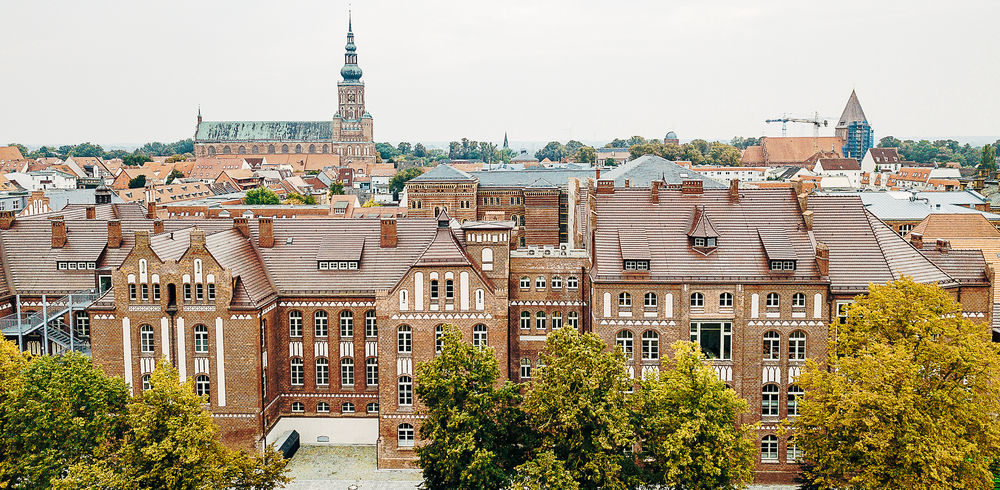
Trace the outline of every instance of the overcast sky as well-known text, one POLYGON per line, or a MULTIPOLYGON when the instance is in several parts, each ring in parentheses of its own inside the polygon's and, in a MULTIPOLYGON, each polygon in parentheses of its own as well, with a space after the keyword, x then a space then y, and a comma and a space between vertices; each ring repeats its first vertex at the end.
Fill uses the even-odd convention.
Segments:
MULTIPOLYGON (((835 124, 852 89, 856 90, 877 137, 1000 136, 1000 37, 996 28, 1000 5, 998 1, 791 1, 661 0, 639 1, 544 0, 472 1, 354 0, 354 29, 377 141, 446 141, 463 137, 500 141, 506 130, 513 141, 562 140, 602 141, 636 134, 656 138, 673 128, 683 140, 781 134, 762 121, 787 113, 805 116, 817 111, 835 124)), ((198 103, 206 120, 326 120, 334 113, 347 24, 347 1, 22 1, 4 0, 0 6, 0 57, 7 72, 0 82, 0 143, 60 144, 90 141, 107 145, 177 140, 193 134, 198 103)), ((808 125, 792 125, 789 134, 812 135, 808 125)))

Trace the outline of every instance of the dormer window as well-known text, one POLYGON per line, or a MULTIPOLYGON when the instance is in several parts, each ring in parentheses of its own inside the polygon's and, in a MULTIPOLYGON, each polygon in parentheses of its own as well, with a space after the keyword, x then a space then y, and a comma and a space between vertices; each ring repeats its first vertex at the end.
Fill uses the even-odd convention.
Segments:
POLYGON ((717 239, 714 237, 692 237, 693 242, 692 245, 698 248, 716 248, 717 239))
POLYGON ((359 270, 359 261, 318 261, 318 270, 359 270))
POLYGON ((643 271, 649 270, 649 260, 624 260, 624 270, 629 271, 634 271, 638 270, 643 271))
POLYGON ((770 260, 770 267, 771 271, 792 271, 796 270, 796 260, 770 260))
POLYGON ((689 241, 689 245, 696 251, 706 255, 714 251, 717 246, 717 241, 719 234, 705 210, 704 206, 695 208, 692 224, 688 233, 689 241))

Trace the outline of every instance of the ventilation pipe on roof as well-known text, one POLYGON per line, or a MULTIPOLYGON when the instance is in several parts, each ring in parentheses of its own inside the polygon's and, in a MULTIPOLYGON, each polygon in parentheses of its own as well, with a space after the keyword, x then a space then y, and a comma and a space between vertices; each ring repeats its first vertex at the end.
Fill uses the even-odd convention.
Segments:
POLYGON ((67 239, 66 225, 62 216, 58 216, 51 218, 51 248, 61 248, 65 246, 67 239))

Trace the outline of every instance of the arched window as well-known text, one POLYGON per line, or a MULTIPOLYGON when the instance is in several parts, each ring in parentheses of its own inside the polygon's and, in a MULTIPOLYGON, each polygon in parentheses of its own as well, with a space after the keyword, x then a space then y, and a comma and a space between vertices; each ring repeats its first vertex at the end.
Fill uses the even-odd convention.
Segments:
POLYGON ((651 330, 642 333, 642 360, 655 360, 659 359, 659 336, 657 332, 651 330))
POLYGON ((652 292, 649 292, 644 295, 644 308, 657 308, 657 298, 656 294, 652 292))
POLYGON ((198 396, 205 397, 207 403, 210 401, 210 381, 207 375, 202 374, 197 376, 195 380, 195 391, 198 396))
POLYGON ((531 378, 531 361, 527 358, 522 358, 520 361, 520 378, 523 380, 531 378))
POLYGON ((487 347, 488 330, 486 325, 482 324, 478 324, 473 327, 473 345, 481 349, 487 347))
POLYGON ((780 359, 780 333, 773 331, 764 332, 763 339, 763 360, 776 360, 780 359))
POLYGON ((378 363, 377 358, 370 358, 366 360, 366 386, 371 387, 378 387, 378 363))
POLYGON ((330 409, 330 407, 329 403, 325 402, 318 402, 317 405, 317 410, 316 408, 317 413, 329 413, 330 409))
POLYGON ((216 155, 216 151, 214 147, 213 146, 209 146, 208 149, 208 153, 210 156, 214 156, 216 155))
POLYGON ((767 435, 762 438, 761 443, 761 461, 774 461, 778 460, 778 441, 776 435, 767 435))
POLYGON ((275 152, 275 147, 273 144, 268 146, 268 153, 270 154, 274 154, 275 152))
POLYGON ((531 325, 531 313, 527 311, 522 311, 520 314, 520 329, 525 330, 530 329, 531 325))
POLYGON ((316 383, 319 385, 329 385, 329 360, 321 357, 316 359, 315 363, 316 379, 316 383))
POLYGON ((326 144, 325 143, 322 147, 322 153, 329 153, 329 146, 326 144))
POLYGON ((253 145, 251 151, 252 154, 259 154, 259 149, 257 145, 253 145))
POLYGON ((412 379, 408 376, 401 376, 398 380, 398 404, 401 406, 412 406, 413 402, 413 390, 412 379))
POLYGON ((366 407, 366 412, 370 414, 374 414, 379 412, 379 404, 375 402, 368 403, 366 407))
POLYGON ((579 279, 575 276, 570 276, 567 278, 567 282, 566 284, 567 288, 573 290, 578 289, 579 283, 579 279))
POLYGON ((289 325, 289 333, 290 337, 303 337, 303 316, 301 311, 293 310, 288 313, 289 325))
POLYGON ((777 417, 779 414, 779 389, 777 385, 773 384, 766 384, 762 389, 762 406, 761 415, 764 417, 777 417))
POLYGON ((340 313, 340 337, 345 338, 353 337, 353 312, 345 310, 340 313))
POLYGON ((299 386, 304 385, 304 366, 302 358, 294 357, 290 361, 290 380, 292 385, 299 386))
POLYGON ((806 357, 806 333, 800 330, 792 332, 789 336, 789 345, 788 354, 790 360, 804 360, 806 357))
POLYGON ((805 294, 801 293, 794 293, 792 300, 792 304, 793 308, 805 308, 806 302, 806 298, 805 294))
POLYGON ((490 266, 492 268, 494 254, 492 249, 488 248, 483 248, 481 253, 481 257, 484 268, 488 263, 490 266))
POLYGON ((140 349, 142 353, 152 353, 155 351, 154 334, 153 326, 148 325, 142 325, 140 328, 140 349))
POLYGON ((231 152, 231 148, 227 145, 223 147, 222 153, 225 154, 230 154, 231 152))
POLYGON ((772 292, 767 294, 766 299, 766 307, 771 308, 776 308, 780 306, 780 301, 778 293, 772 292))
POLYGON ((560 276, 556 275, 551 278, 550 285, 551 289, 556 290, 562 289, 562 279, 560 276))
POLYGON ((520 289, 530 289, 530 278, 526 276, 522 276, 519 281, 519 285, 520 289))
POLYGON ((407 423, 403 423, 398 426, 397 431, 397 443, 398 447, 414 447, 414 429, 412 425, 407 423))
POLYGON ((314 328, 315 336, 320 337, 326 337, 328 334, 328 314, 324 311, 320 310, 315 312, 314 317, 314 328))
POLYGON ((574 329, 578 329, 579 327, 578 316, 578 312, 569 312, 567 316, 567 320, 568 326, 574 329))
POLYGON ((151 383, 150 379, 151 379, 149 374, 145 374, 141 376, 142 390, 145 391, 151 389, 151 383))
POLYGON ((342 404, 341 409, 341 413, 355 413, 355 406, 353 402, 346 402, 342 404))
POLYGON ((696 308, 704 308, 704 295, 699 292, 695 292, 690 295, 690 306, 696 308))
POLYGON ((562 317, 562 313, 558 311, 554 311, 551 316, 551 329, 556 330, 562 328, 563 321, 562 317))
POLYGON ((618 295, 618 306, 621 308, 630 308, 632 305, 632 301, 630 293, 626 292, 623 292, 618 295))
POLYGON ((302 153, 302 148, 301 144, 297 144, 295 147, 295 153, 302 153))
POLYGON ((378 333, 376 312, 373 310, 368 310, 365 314, 365 333, 366 337, 377 337, 378 333))
POLYGON ((241 154, 246 154, 246 150, 245 146, 241 145, 238 148, 238 153, 241 154))
POLYGON ((538 276, 536 279, 535 288, 538 290, 544 290, 546 287, 546 281, 547 283, 545 276, 538 276))
POLYGON ((634 337, 632 332, 627 330, 622 330, 617 333, 616 338, 616 345, 620 347, 625 355, 632 358, 633 352, 633 341, 634 337))
POLYGON ((208 328, 204 325, 199 324, 194 327, 194 349, 195 353, 203 354, 208 353, 208 341, 209 339, 208 328))
POLYGON ((797 385, 794 384, 789 386, 788 391, 788 416, 799 416, 799 401, 804 394, 804 390, 797 385))
POLYGON ((803 455, 802 450, 798 448, 794 437, 789 437, 786 442, 786 463, 796 463, 801 461, 803 455))
POLYGON ((314 144, 310 144, 308 148, 309 152, 309 153, 313 153, 317 152, 314 150, 316 149, 314 144))
POLYGON ((725 308, 729 308, 733 307, 733 294, 728 292, 722 292, 719 297, 719 306, 725 308))
POLYGON ((286 144, 281 146, 283 147, 281 149, 283 154, 284 153, 288 153, 288 145, 286 144))
POLYGON ((408 354, 412 353, 412 331, 410 327, 406 325, 398 326, 397 333, 397 353, 408 354))
POLYGON ((545 330, 546 326, 545 327, 546 321, 546 315, 544 311, 538 311, 536 314, 536 329, 541 330, 545 330))
POLYGON ((430 300, 439 300, 439 281, 435 279, 430 281, 430 300))
POLYGON ((341 383, 342 387, 348 387, 354 385, 354 362, 352 358, 343 358, 341 361, 341 383))

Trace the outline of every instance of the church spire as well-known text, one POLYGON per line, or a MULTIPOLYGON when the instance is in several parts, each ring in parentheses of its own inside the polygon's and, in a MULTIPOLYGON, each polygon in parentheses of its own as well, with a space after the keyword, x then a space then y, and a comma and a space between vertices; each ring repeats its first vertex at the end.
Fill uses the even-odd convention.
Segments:
POLYGON ((349 12, 349 26, 347 36, 347 43, 345 47, 345 64, 341 71, 341 74, 344 80, 349 82, 354 81, 359 81, 362 75, 362 71, 357 64, 357 59, 356 48, 352 26, 352 18, 350 10, 349 12))
POLYGON ((201 112, 200 103, 198 106, 197 116, 197 120, 198 124, 201 124, 202 120, 202 116, 201 112))
POLYGON ((503 144, 503 148, 505 149, 509 148, 508 141, 508 136, 506 132, 505 132, 503 144))

